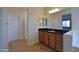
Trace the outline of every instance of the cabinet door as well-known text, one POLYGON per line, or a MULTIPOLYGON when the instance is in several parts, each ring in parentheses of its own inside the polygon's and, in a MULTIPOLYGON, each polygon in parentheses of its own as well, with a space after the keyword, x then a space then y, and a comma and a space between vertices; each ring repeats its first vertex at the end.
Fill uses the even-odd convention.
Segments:
POLYGON ((56 35, 56 50, 59 51, 63 51, 63 36, 61 35, 56 35))
POLYGON ((56 44, 63 46, 63 35, 62 37, 58 37, 57 35, 56 40, 56 44))
POLYGON ((44 32, 44 44, 47 45, 48 45, 48 32, 44 32))
POLYGON ((63 46, 56 44, 56 50, 62 52, 63 52, 63 46))
POLYGON ((44 42, 43 37, 43 32, 41 31, 39 31, 39 40, 42 44, 44 42))
POLYGON ((55 49, 55 37, 53 36, 49 36, 49 45, 50 47, 55 49))

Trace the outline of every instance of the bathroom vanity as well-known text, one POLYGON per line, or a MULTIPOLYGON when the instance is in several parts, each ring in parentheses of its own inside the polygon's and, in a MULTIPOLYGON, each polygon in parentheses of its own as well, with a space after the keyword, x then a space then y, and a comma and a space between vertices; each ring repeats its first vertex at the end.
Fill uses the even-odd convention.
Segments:
POLYGON ((41 28, 39 30, 39 42, 43 44, 56 51, 64 52, 63 51, 63 34, 69 30, 65 30, 55 29, 41 28))

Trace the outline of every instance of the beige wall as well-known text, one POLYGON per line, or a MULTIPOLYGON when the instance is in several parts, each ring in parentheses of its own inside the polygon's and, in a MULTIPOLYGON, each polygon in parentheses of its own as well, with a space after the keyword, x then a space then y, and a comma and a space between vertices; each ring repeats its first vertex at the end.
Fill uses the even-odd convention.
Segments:
MULTIPOLYGON (((20 15, 19 18, 19 39, 25 39, 25 20, 28 20, 26 19, 25 19, 24 15, 20 15)), ((26 26, 27 28, 27 25, 26 26)))
POLYGON ((39 22, 39 17, 40 19, 43 15, 43 8, 36 8, 32 7, 34 8, 28 8, 28 38, 29 36, 28 41, 29 46, 30 45, 38 42, 38 34, 39 22))

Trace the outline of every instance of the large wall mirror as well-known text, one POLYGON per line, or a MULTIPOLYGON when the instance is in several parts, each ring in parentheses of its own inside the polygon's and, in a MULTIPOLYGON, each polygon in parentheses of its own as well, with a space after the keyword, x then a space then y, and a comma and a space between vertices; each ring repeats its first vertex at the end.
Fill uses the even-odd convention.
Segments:
POLYGON ((47 27, 47 18, 41 18, 40 21, 40 27, 47 27))

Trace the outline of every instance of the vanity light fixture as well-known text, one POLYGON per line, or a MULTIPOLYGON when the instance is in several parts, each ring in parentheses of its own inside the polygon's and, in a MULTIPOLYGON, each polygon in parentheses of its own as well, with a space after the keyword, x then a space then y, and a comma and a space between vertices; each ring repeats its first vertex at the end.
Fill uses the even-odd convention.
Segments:
POLYGON ((53 13, 58 12, 62 9, 60 8, 53 8, 47 12, 49 12, 49 14, 53 13))

